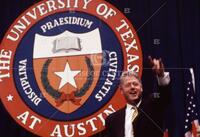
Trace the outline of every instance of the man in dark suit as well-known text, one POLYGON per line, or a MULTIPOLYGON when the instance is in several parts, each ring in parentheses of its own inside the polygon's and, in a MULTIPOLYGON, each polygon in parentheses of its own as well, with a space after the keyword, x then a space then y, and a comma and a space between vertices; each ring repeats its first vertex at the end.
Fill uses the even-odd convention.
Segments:
POLYGON ((142 84, 140 79, 137 74, 138 73, 127 71, 123 72, 120 79, 120 88, 122 93, 127 101, 127 105, 123 108, 110 115, 106 120, 106 133, 108 137, 163 137, 163 128, 162 130, 163 122, 163 117, 164 111, 169 101, 170 91, 170 80, 169 73, 164 71, 164 66, 161 59, 153 59, 149 56, 149 60, 153 71, 157 78, 158 82, 158 90, 160 94, 156 97, 152 96, 149 96, 145 98, 142 96, 143 90, 142 84))

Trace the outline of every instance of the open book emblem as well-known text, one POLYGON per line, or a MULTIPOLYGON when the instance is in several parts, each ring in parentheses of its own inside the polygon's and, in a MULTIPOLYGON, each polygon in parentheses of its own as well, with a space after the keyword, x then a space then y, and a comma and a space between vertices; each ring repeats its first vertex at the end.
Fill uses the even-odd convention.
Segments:
POLYGON ((67 52, 75 50, 80 51, 81 51, 82 47, 81 46, 81 42, 80 38, 76 37, 61 37, 63 38, 59 38, 54 41, 54 46, 53 51, 54 53, 58 52, 63 51, 67 52))

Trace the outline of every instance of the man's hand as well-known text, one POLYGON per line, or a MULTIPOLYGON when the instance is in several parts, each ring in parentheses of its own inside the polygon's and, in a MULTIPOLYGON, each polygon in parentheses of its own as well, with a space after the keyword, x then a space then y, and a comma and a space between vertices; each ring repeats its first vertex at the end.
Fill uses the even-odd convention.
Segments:
POLYGON ((165 69, 164 71, 164 65, 161 59, 162 58, 158 59, 153 58, 153 60, 151 56, 148 56, 149 61, 152 71, 157 75, 159 76, 157 77, 164 77, 164 73, 165 69))

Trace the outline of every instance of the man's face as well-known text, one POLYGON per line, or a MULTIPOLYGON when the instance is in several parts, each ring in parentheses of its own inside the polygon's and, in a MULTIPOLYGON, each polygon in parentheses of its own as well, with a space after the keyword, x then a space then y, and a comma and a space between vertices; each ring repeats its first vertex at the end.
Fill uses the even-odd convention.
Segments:
POLYGON ((142 94, 142 85, 139 81, 138 79, 133 76, 127 76, 125 77, 124 77, 120 87, 121 89, 121 91, 124 96, 126 100, 129 104, 133 104, 137 102, 135 101, 138 101, 138 98, 139 100, 142 94))

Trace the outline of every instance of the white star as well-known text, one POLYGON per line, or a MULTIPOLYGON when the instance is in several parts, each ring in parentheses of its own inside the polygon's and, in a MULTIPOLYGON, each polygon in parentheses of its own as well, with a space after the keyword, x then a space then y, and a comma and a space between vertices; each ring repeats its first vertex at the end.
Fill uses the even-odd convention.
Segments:
POLYGON ((7 101, 13 101, 13 96, 9 94, 7 97, 7 101))
POLYGON ((67 61, 65 68, 66 69, 62 72, 54 72, 55 74, 61 78, 61 83, 60 81, 59 89, 61 89, 64 85, 68 83, 75 87, 76 88, 77 88, 74 77, 79 73, 82 71, 77 70, 79 71, 71 71, 70 67, 67 61))

